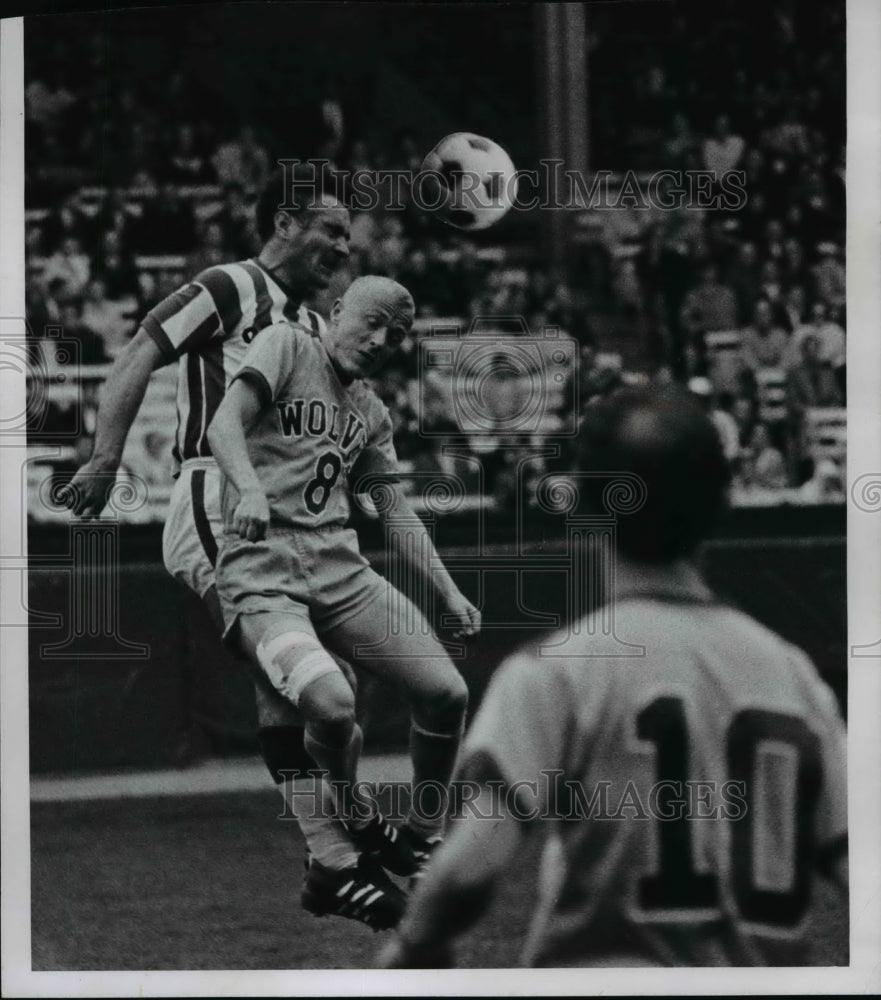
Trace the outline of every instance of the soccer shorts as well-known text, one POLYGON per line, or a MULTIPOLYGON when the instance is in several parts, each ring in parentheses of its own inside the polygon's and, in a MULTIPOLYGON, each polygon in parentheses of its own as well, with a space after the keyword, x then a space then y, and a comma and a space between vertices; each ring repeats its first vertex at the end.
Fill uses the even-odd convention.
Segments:
POLYGON ((389 582, 374 571, 359 551, 356 531, 346 527, 330 526, 311 530, 270 528, 265 538, 257 542, 247 541, 228 531, 223 537, 217 564, 217 589, 224 617, 225 637, 232 638, 239 615, 260 612, 282 612, 291 619, 291 628, 318 636, 352 618, 388 592, 389 582))
POLYGON ((220 473, 215 461, 209 458, 185 460, 172 493, 163 534, 163 561, 168 572, 187 586, 201 597, 215 584, 215 567, 223 528, 220 506, 220 473))

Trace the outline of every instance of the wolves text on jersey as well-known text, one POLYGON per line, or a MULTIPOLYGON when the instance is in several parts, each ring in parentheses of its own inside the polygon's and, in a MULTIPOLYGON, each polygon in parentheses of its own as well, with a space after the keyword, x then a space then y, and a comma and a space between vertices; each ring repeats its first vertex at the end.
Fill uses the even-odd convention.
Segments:
POLYGON ((348 413, 343 427, 339 426, 340 408, 335 404, 328 405, 323 399, 306 400, 302 398, 291 401, 280 401, 276 403, 281 433, 286 437, 300 437, 306 434, 312 437, 320 437, 325 436, 338 447, 347 459, 350 453, 366 444, 366 430, 364 422, 354 413, 348 413))

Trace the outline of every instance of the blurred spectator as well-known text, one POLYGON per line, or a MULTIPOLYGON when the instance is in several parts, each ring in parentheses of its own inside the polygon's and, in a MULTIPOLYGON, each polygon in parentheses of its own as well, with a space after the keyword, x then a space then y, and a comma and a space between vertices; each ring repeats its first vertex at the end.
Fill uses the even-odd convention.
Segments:
POLYGON ((839 259, 840 251, 839 247, 830 243, 820 245, 821 259, 812 270, 817 296, 830 306, 844 307, 846 301, 846 279, 845 270, 839 259))
POLYGON ((223 203, 217 212, 211 215, 210 221, 217 223, 222 227, 224 235, 224 246, 231 256, 236 259, 248 258, 259 252, 259 238, 257 234, 254 206, 246 199, 244 187, 238 182, 230 182, 223 186, 223 203))
POLYGON ((670 134, 664 144, 663 150, 664 156, 664 166, 670 169, 679 170, 684 168, 686 160, 695 148, 696 141, 688 119, 683 113, 678 112, 673 116, 670 134))
POLYGON ((403 224, 398 214, 389 212, 380 217, 377 240, 370 251, 370 264, 372 273, 396 277, 403 264, 407 250, 407 246, 403 233, 403 224))
POLYGON ((399 280, 412 293, 418 312, 423 315, 436 315, 435 310, 446 302, 448 297, 446 270, 435 262, 429 263, 427 256, 421 248, 413 246, 410 250, 400 269, 399 280))
POLYGON ((783 284, 780 273, 780 267, 775 259, 767 259, 761 264, 760 275, 759 294, 770 302, 775 309, 782 300, 783 290, 783 284))
POLYGON ((722 443, 724 453, 729 462, 734 463, 739 456, 741 449, 739 426, 732 414, 721 407, 716 399, 712 382, 707 378, 698 376, 690 379, 688 383, 689 392, 697 398, 713 422, 716 428, 722 443))
POLYGON ((140 290, 136 266, 130 253, 124 248, 118 232, 111 230, 102 235, 94 259, 92 273, 103 281, 108 297, 112 299, 121 299, 131 296, 137 297, 140 290))
POLYGON ((116 187, 108 190, 95 218, 93 230, 97 235, 113 232, 119 237, 120 247, 124 250, 130 250, 133 245, 133 239, 139 220, 139 214, 128 201, 125 192, 120 188, 116 187))
POLYGON ((132 296, 127 300, 112 300, 107 297, 106 286, 101 279, 93 279, 87 287, 81 314, 83 324, 101 337, 107 354, 113 358, 128 341, 134 331, 133 317, 137 307, 137 301, 132 296))
POLYGON ((842 471, 832 459, 821 459, 815 463, 811 463, 813 467, 811 476, 794 494, 792 499, 804 504, 843 503, 846 498, 844 476, 842 471))
POLYGON ((807 128, 804 123, 798 120, 798 114, 792 102, 787 102, 784 107, 782 115, 778 122, 766 131, 763 137, 764 143, 768 148, 791 160, 795 160, 805 157, 810 151, 807 128))
POLYGON ((243 126, 237 134, 219 146, 211 159, 219 182, 224 185, 234 183, 240 185, 245 191, 252 192, 262 190, 269 176, 270 160, 265 148, 261 145, 253 128, 249 126, 243 126))
POLYGON ((755 305, 752 325, 742 331, 741 359, 745 368, 753 372, 760 367, 779 367, 783 364, 789 344, 789 336, 778 326, 774 325, 772 305, 766 298, 760 298, 755 305))
POLYGON ((161 173, 169 183, 180 185, 198 185, 212 182, 216 178, 211 164, 198 148, 195 129, 192 123, 185 121, 179 123, 175 131, 173 144, 166 161, 165 170, 161 173))
POLYGON ((819 355, 819 338, 810 332, 800 340, 801 360, 790 368, 787 378, 787 402, 789 418, 789 437, 792 443, 793 459, 795 464, 806 451, 806 443, 804 439, 804 416, 807 409, 821 407, 839 407, 844 403, 830 364, 822 361, 819 355))
POLYGON ((63 69, 57 65, 51 67, 47 65, 39 78, 33 78, 25 87, 24 96, 26 121, 49 133, 59 127, 59 120, 77 101, 77 95, 64 78, 63 69))
POLYGON ((793 284, 785 291, 778 313, 778 317, 786 330, 791 333, 799 329, 805 322, 807 318, 807 299, 804 287, 800 284, 793 284))
POLYGON ((681 322, 684 329, 694 337, 709 331, 727 330, 737 326, 737 299, 733 290, 719 280, 718 270, 714 264, 705 264, 701 271, 699 282, 685 297, 681 311, 681 322))
POLYGON ((782 223, 779 219, 773 218, 767 221, 765 229, 765 238, 761 256, 766 260, 773 260, 779 266, 784 256, 784 228, 782 223))
POLYGON ((197 274, 208 267, 228 262, 231 258, 225 247, 224 232, 219 222, 209 220, 201 225, 201 237, 199 246, 188 256, 186 270, 188 274, 197 274))
POLYGON ((747 197, 752 198, 759 193, 767 199, 769 186, 768 175, 768 169, 763 151, 758 146, 751 146, 745 153, 742 169, 745 173, 745 186, 747 197))
POLYGON ((783 247, 783 256, 780 263, 783 277, 787 284, 806 285, 809 275, 807 268, 802 244, 797 238, 790 236, 785 241, 783 247))
POLYGON ((755 244, 747 241, 740 244, 737 256, 729 270, 727 283, 735 294, 737 307, 737 326, 741 326, 748 322, 759 294, 760 268, 755 244))
POLYGON ((75 296, 81 294, 90 278, 91 268, 89 258, 83 251, 80 240, 73 236, 66 236, 62 241, 59 249, 49 257, 43 275, 43 279, 47 286, 56 280, 61 283, 61 294, 65 296, 75 296))
POLYGON ((441 315, 467 311, 472 305, 485 291, 486 279, 486 270, 482 261, 478 258, 476 249, 470 241, 464 241, 459 248, 459 256, 450 269, 448 280, 448 290, 444 309, 441 310, 441 315))
MULTIPOLYGON (((425 474, 438 474, 439 478, 451 478, 457 481, 459 486, 466 495, 480 495, 481 487, 489 484, 482 484, 482 465, 474 456, 466 439, 453 421, 445 421, 433 429, 432 436, 422 441, 423 447, 413 458, 413 472, 425 474)), ((425 477, 414 480, 417 490, 424 489, 427 484, 425 477)))
POLYGON ((768 213, 768 198, 760 191, 754 193, 748 190, 748 195, 746 204, 738 216, 738 220, 743 238, 759 245, 764 238, 766 229, 768 213))
POLYGON ((60 306, 59 320, 63 330, 63 336, 68 339, 74 339, 80 344, 80 363, 85 364, 102 364, 110 361, 101 337, 84 324, 82 314, 82 300, 78 297, 69 297, 60 306))
POLYGON ((752 454, 755 483, 761 488, 773 491, 785 489, 787 485, 786 465, 783 454, 772 445, 768 429, 764 423, 759 422, 755 426, 748 447, 752 454))
POLYGON ((826 304, 821 300, 813 303, 809 322, 795 331, 793 338, 793 350, 800 353, 791 355, 793 361, 799 360, 802 341, 807 337, 816 337, 818 344, 817 356, 819 361, 829 366, 835 378, 840 392, 844 396, 844 390, 846 359, 846 334, 842 327, 828 318, 828 310, 826 304))
POLYGON ((133 243, 138 252, 149 255, 170 254, 185 254, 193 248, 196 235, 195 219, 191 204, 180 197, 177 188, 172 183, 163 183, 156 197, 145 200, 142 215, 135 228, 133 243))
POLYGON ((80 193, 76 191, 68 195, 57 208, 51 211, 45 221, 43 229, 43 243, 47 252, 51 253, 59 249, 65 239, 71 237, 80 241, 81 245, 85 245, 91 236, 93 227, 90 220, 83 211, 80 193))
POLYGON ((818 171, 814 170, 809 172, 799 199, 801 207, 802 220, 800 236, 812 248, 817 244, 828 241, 837 241, 843 233, 843 219, 835 217, 822 174, 818 171))
POLYGON ((704 166, 715 173, 717 180, 730 171, 738 168, 745 149, 745 143, 742 137, 731 132, 729 116, 721 114, 716 117, 712 136, 704 140, 702 150, 704 166))

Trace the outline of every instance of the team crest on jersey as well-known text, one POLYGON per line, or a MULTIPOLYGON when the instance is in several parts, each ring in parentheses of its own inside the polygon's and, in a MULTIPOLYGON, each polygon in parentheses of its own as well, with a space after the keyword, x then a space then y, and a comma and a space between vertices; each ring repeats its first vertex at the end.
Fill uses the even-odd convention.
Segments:
POLYGON ((306 400, 301 398, 291 401, 280 401, 276 404, 278 412, 280 432, 287 438, 297 438, 307 435, 311 437, 325 437, 338 446, 341 452, 346 455, 366 443, 366 429, 363 420, 354 413, 350 413, 342 420, 338 406, 319 399, 306 400))

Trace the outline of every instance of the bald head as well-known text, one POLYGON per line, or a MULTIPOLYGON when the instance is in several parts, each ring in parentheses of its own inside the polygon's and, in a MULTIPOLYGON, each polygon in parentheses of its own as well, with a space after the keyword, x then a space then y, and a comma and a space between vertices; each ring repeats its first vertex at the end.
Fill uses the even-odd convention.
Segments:
POLYGON ((395 324, 404 328, 405 332, 409 332, 415 316, 415 305, 411 293, 403 286, 389 277, 374 275, 365 275, 355 279, 344 293, 341 300, 344 308, 355 308, 374 307, 383 310, 395 324))
POLYGON ((339 372, 347 379, 368 377, 379 371, 403 342, 412 329, 415 315, 415 305, 410 292, 398 282, 383 276, 369 275, 356 278, 332 308, 326 339, 328 350, 339 372))
MULTIPOLYGON (((622 554, 636 561, 660 563, 674 560, 692 553, 708 533, 724 502, 730 473, 715 426, 694 398, 677 388, 661 390, 623 390, 587 408, 579 440, 582 467, 586 470, 607 473, 626 472, 640 477, 647 490, 646 502, 636 513, 620 515, 617 527, 618 543, 622 554)), ((602 510, 602 494, 608 480, 588 480, 588 502, 595 510, 602 510)))

